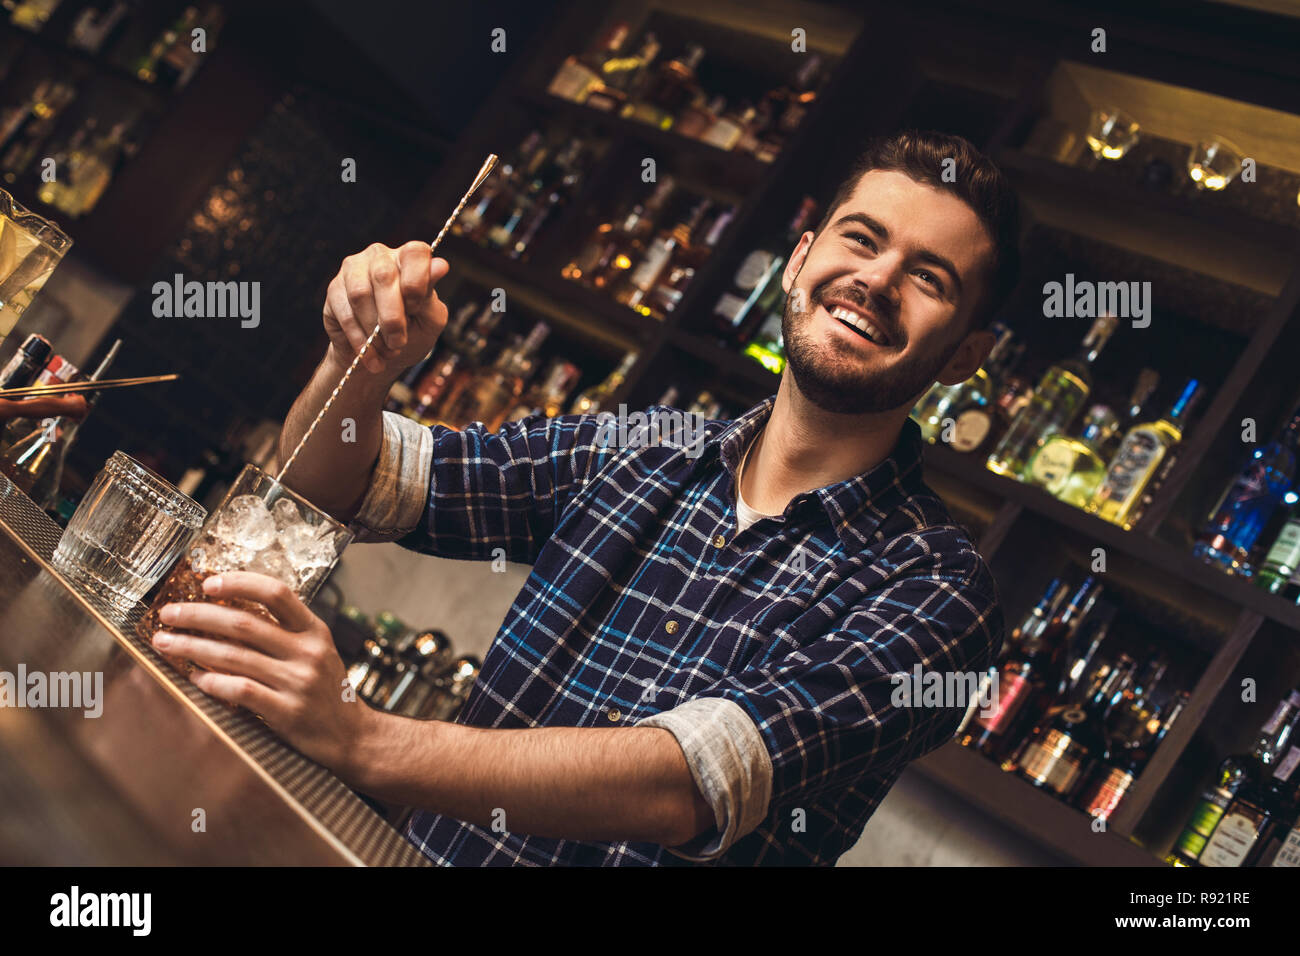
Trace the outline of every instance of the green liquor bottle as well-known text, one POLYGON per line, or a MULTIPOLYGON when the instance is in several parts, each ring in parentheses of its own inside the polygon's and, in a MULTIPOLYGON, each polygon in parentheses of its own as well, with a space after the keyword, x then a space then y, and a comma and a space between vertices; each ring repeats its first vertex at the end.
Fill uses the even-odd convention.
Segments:
MULTIPOLYGON (((1292 502, 1292 509, 1283 527, 1271 546, 1255 577, 1257 586, 1269 592, 1294 600, 1300 597, 1300 506, 1292 502)), ((1288 497, 1295 498, 1295 492, 1287 492, 1288 497)))
POLYGON ((1198 380, 1190 379, 1168 413, 1158 421, 1134 426, 1125 436, 1103 480, 1086 506, 1086 511, 1130 531, 1141 515, 1144 494, 1162 472, 1162 464, 1181 440, 1188 419, 1197 399, 1202 392, 1198 380))
POLYGON ((1081 435, 1077 438, 1058 433, 1045 440, 1030 457, 1023 474, 1024 481, 1042 487, 1059 499, 1080 508, 1087 504, 1096 488, 1106 475, 1107 467, 1104 451, 1119 428, 1119 419, 1109 407, 1101 404, 1092 406, 1085 419, 1081 435))
POLYGON ((1116 327, 1118 322, 1114 316, 1102 315, 1095 320, 1076 355, 1053 366, 1043 375, 1028 404, 1023 408, 986 462, 986 466, 996 473, 1019 480, 1026 464, 1041 441, 1067 429, 1087 400, 1092 388, 1090 369, 1116 327))
POLYGON ((1285 742, 1300 706, 1300 689, 1296 689, 1280 702, 1269 719, 1261 728, 1251 753, 1228 756, 1218 768, 1213 783, 1202 795, 1166 861, 1176 866, 1195 866, 1236 794, 1248 782, 1261 780, 1269 767, 1273 765, 1279 750, 1285 742))
POLYGON ((984 365, 965 381, 952 385, 935 382, 914 407, 911 415, 919 424, 924 438, 931 443, 938 442, 943 435, 945 419, 955 422, 957 413, 971 405, 990 405, 994 399, 995 380, 989 369, 996 373, 1004 356, 1008 352, 1013 333, 1005 324, 994 322, 989 327, 997 339, 984 365))

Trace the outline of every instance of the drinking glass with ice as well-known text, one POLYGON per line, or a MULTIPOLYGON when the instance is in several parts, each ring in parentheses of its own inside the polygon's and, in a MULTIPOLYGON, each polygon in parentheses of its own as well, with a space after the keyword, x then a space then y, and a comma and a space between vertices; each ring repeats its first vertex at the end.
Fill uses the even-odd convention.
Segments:
MULTIPOLYGON (((225 498, 206 521, 192 545, 167 578, 151 606, 137 626, 137 635, 148 644, 162 625, 157 613, 168 603, 208 602, 243 609, 274 623, 275 619, 262 604, 239 598, 213 598, 201 590, 204 579, 226 571, 240 570, 265 574, 287 585, 305 603, 309 603, 354 535, 350 530, 255 466, 247 464, 225 498)), ((185 674, 193 670, 196 664, 167 656, 185 674)), ((176 633, 197 633, 171 626, 176 633)))

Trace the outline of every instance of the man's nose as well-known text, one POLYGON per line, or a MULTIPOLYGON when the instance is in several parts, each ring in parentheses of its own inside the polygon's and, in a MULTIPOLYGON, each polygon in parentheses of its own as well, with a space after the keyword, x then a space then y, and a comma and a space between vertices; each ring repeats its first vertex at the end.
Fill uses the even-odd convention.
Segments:
POLYGON ((856 272, 853 278, 854 284, 880 307, 888 309, 892 314, 898 310, 901 294, 901 284, 904 274, 901 259, 897 257, 884 255, 863 263, 856 272))

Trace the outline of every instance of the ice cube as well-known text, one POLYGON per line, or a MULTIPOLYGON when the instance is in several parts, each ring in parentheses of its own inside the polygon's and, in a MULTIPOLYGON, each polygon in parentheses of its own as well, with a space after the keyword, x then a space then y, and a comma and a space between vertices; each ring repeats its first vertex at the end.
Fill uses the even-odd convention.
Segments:
POLYGON ((260 553, 247 565, 246 570, 263 574, 270 576, 294 589, 298 587, 298 574, 283 551, 278 548, 268 548, 260 553))
POLYGON ((283 497, 276 500, 271 510, 277 528, 282 529, 301 522, 302 518, 297 504, 290 498, 283 497))
POLYGON ((224 541, 255 552, 260 551, 268 546, 275 540, 277 531, 276 523, 262 499, 254 495, 241 495, 234 498, 221 510, 214 527, 217 536, 224 541))

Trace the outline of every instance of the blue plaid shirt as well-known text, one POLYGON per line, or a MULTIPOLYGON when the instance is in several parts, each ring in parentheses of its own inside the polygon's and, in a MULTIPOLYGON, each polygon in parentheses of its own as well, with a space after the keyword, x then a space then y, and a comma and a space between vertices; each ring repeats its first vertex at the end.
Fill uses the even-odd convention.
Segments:
POLYGON ((861 475, 794 497, 782 515, 763 518, 738 534, 734 476, 741 457, 771 413, 771 396, 733 421, 708 421, 700 444, 629 439, 620 447, 595 415, 532 416, 492 432, 477 423, 462 431, 423 426, 386 412, 384 446, 356 521, 363 539, 395 540, 413 550, 451 558, 529 562, 534 567, 495 639, 457 722, 497 728, 659 726, 675 734, 703 796, 714 810, 716 826, 681 848, 638 842, 583 842, 496 831, 430 812, 415 813, 405 835, 435 862, 454 865, 832 864, 857 841, 867 821, 906 764, 949 740, 964 715, 961 706, 896 706, 896 674, 983 671, 1001 648, 1004 626, 992 576, 968 537, 922 480, 920 429, 909 419, 891 456, 861 475))

